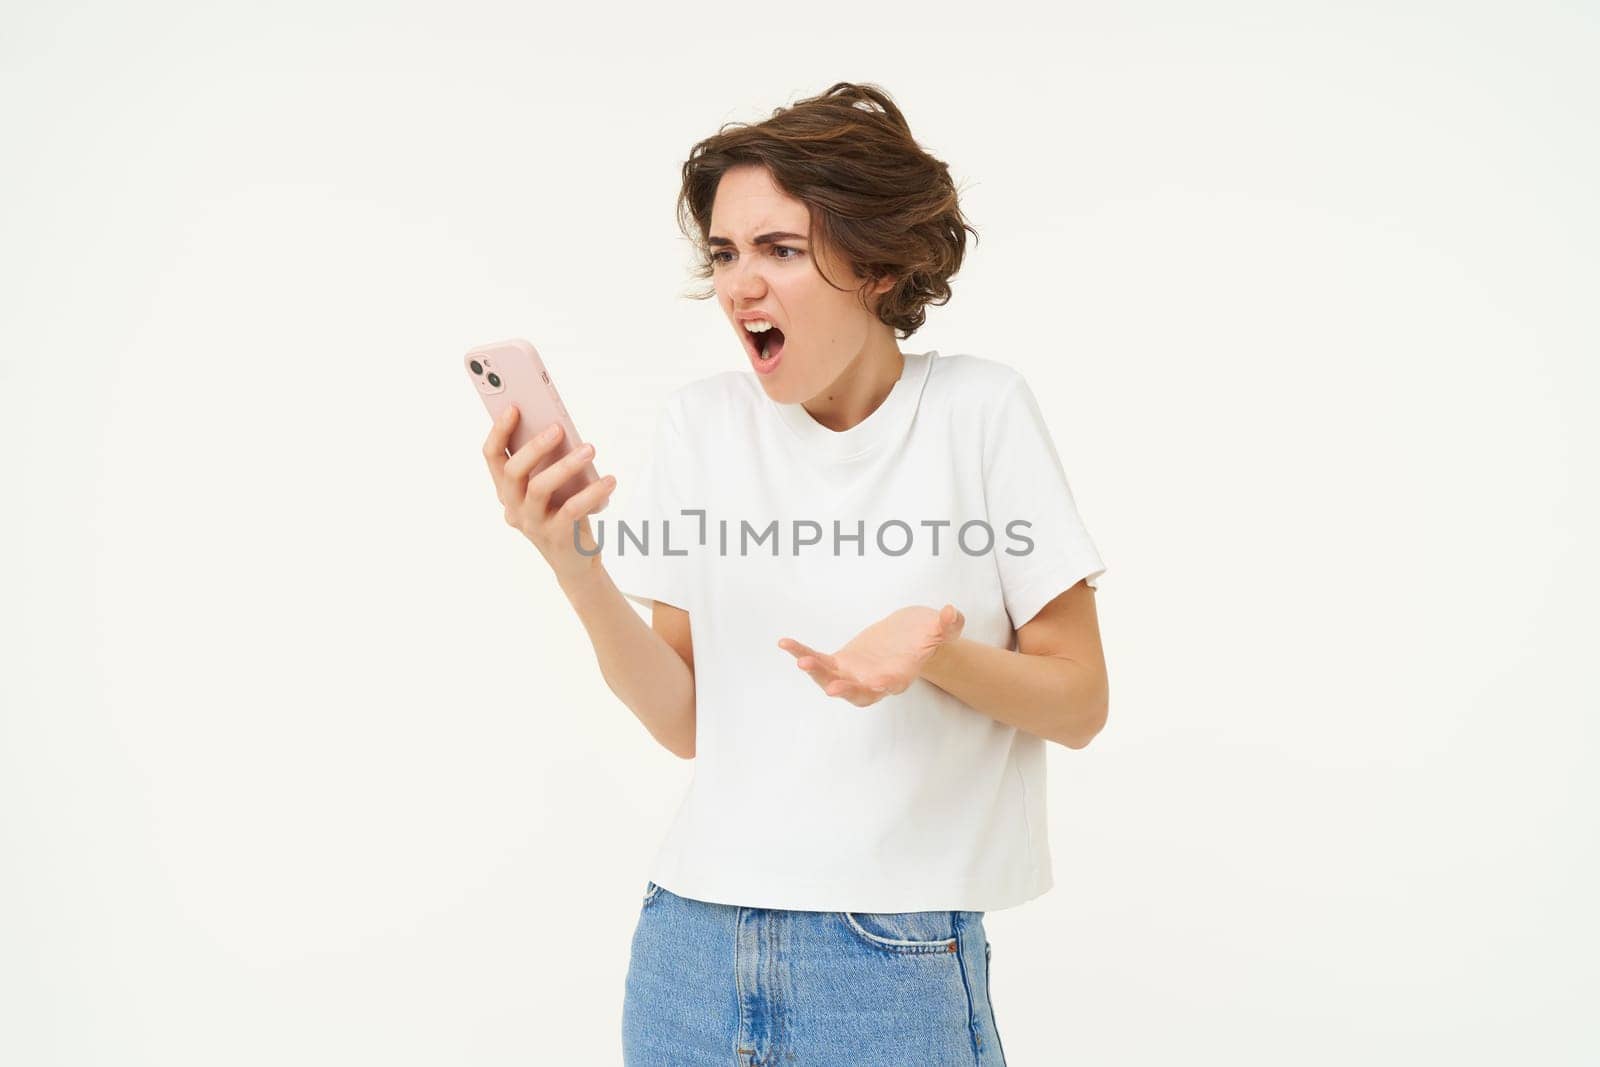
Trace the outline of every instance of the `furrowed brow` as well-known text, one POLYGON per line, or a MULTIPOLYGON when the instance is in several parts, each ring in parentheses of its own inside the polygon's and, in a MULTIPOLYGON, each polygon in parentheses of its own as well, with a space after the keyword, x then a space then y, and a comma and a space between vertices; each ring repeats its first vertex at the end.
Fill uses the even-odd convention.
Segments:
MULTIPOLYGON (((807 235, 784 231, 763 233, 754 238, 752 243, 759 246, 774 243, 780 240, 807 240, 807 235)), ((710 236, 707 240, 708 245, 715 246, 730 246, 735 243, 728 238, 719 236, 710 236)))

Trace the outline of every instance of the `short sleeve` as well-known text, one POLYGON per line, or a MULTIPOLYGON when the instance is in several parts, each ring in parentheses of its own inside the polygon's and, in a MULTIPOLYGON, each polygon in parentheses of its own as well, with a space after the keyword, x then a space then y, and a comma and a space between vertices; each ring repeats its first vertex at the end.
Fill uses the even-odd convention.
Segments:
POLYGON ((693 581, 692 568, 699 555, 693 542, 700 528, 696 515, 682 515, 681 509, 701 506, 691 499, 692 471, 691 456, 679 427, 676 397, 671 397, 658 417, 648 448, 631 479, 619 480, 620 498, 615 516, 605 516, 604 540, 600 552, 602 562, 618 589, 632 601, 647 609, 657 600, 689 611, 693 581))
POLYGON ((1026 380, 1019 375, 1004 390, 1002 399, 991 411, 984 437, 984 493, 1005 606, 1015 628, 1020 628, 1053 599, 1082 580, 1095 589, 1105 569, 1095 545, 1081 519, 1063 467, 1039 406, 1026 380))

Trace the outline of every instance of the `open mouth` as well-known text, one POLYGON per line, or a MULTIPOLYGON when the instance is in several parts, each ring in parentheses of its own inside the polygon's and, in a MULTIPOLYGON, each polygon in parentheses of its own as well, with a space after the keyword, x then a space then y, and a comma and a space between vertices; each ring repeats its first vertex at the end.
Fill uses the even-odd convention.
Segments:
POLYGON ((766 361, 776 357, 781 351, 785 340, 783 332, 775 325, 760 333, 752 333, 741 326, 741 330, 745 335, 746 342, 757 359, 766 361))

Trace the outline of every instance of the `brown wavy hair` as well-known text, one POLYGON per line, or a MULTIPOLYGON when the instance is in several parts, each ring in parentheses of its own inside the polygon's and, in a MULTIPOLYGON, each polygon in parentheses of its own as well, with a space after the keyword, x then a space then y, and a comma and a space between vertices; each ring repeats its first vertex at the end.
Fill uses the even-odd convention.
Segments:
MULTIPOLYGON (((948 166, 918 146, 900 110, 886 91, 872 83, 839 82, 820 94, 775 110, 770 118, 756 124, 728 123, 694 146, 683 166, 677 209, 678 224, 697 250, 696 278, 710 279, 715 267, 707 241, 713 202, 722 175, 733 167, 753 164, 765 167, 777 188, 808 205, 812 238, 843 257, 866 282, 857 290, 863 306, 907 339, 924 324, 927 304, 947 304, 951 294, 950 282, 964 259, 967 232, 978 233, 963 217, 948 166), (872 307, 866 301, 873 284, 890 275, 898 280, 872 307)), ((714 287, 689 295, 695 300, 715 296, 714 287)))

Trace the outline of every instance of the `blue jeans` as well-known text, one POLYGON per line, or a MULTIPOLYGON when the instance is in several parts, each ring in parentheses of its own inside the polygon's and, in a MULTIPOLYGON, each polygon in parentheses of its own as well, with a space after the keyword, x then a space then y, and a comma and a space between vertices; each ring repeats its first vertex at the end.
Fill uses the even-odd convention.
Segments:
POLYGON ((623 1009, 622 1037, 625 1067, 996 1067, 1005 1063, 989 993, 989 947, 981 911, 926 911, 893 913, 827 912, 741 907, 686 898, 648 881, 632 941, 623 1009))

